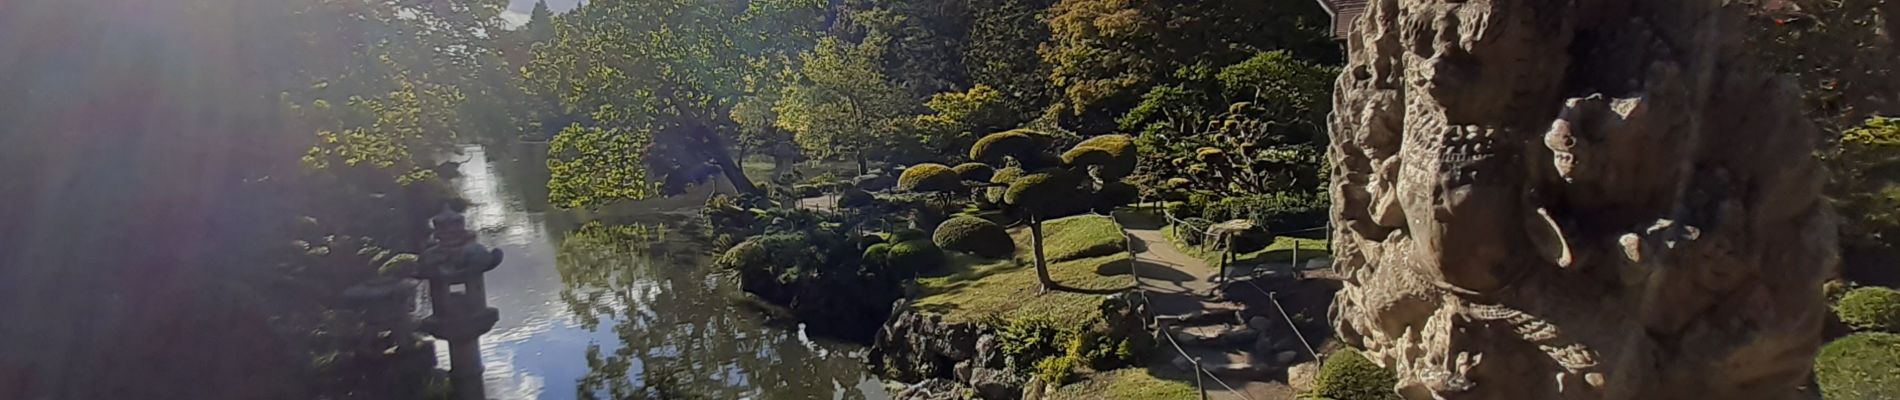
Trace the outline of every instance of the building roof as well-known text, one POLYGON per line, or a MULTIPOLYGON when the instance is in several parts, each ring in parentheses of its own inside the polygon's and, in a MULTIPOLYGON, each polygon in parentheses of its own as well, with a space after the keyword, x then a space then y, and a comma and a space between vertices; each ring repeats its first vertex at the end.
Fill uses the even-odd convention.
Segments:
POLYGON ((1335 39, 1343 39, 1351 32, 1353 24, 1359 16, 1365 12, 1368 7, 1368 0, 1318 0, 1321 6, 1333 17, 1332 26, 1332 33, 1335 39))

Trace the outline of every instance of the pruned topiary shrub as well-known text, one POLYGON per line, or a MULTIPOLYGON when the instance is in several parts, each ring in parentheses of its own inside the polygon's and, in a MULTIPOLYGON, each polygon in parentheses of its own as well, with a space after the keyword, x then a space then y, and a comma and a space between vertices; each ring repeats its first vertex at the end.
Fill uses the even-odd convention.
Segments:
POLYGON ((1847 399, 1900 399, 1900 335, 1882 332, 1863 332, 1846 336, 1823 346, 1815 363, 1815 377, 1823 397, 1830 400, 1847 399))
POLYGON ((1015 245, 1008 233, 1002 226, 985 219, 968 216, 959 216, 950 219, 941 224, 933 237, 933 242, 943 249, 959 251, 993 259, 1009 258, 1015 250, 1015 245))
POLYGON ((1325 224, 1327 218, 1328 204, 1320 195, 1296 195, 1285 193, 1276 193, 1271 195, 1248 196, 1224 198, 1206 205, 1201 216, 1216 223, 1236 219, 1247 219, 1272 231, 1284 231, 1309 228, 1325 224))
POLYGON ((1131 137, 1124 135, 1103 135, 1090 138, 1078 144, 1068 151, 1062 154, 1061 159, 1065 164, 1075 166, 1092 166, 1098 168, 1097 174, 1105 181, 1118 180, 1133 172, 1137 163, 1137 152, 1131 137))
POLYGON ((996 171, 994 168, 987 164, 971 162, 958 165, 953 169, 962 180, 976 182, 989 182, 996 171))
POLYGON ((971 148, 969 156, 974 161, 994 165, 1000 165, 1005 158, 1013 157, 1018 158, 1031 153, 1037 152, 1043 143, 1025 130, 1013 130, 1004 132, 994 133, 979 139, 971 148))
POLYGON ((962 189, 961 180, 954 170, 941 164, 927 163, 912 166, 904 170, 897 182, 897 189, 902 191, 917 192, 947 192, 962 189))
POLYGON ((942 265, 944 261, 944 255, 941 249, 929 240, 913 240, 903 241, 891 246, 889 250, 888 267, 898 271, 908 272, 901 275, 932 270, 942 265))
POLYGON ((1844 294, 1835 306, 1835 311, 1843 323, 1857 330, 1868 330, 1890 332, 1900 331, 1900 291, 1881 287, 1870 287, 1855 288, 1844 294))
POLYGON ((897 230, 891 233, 891 237, 889 242, 894 243, 923 239, 928 239, 926 232, 918 229, 910 228, 906 228, 897 230))
POLYGON ((893 246, 892 244, 879 242, 868 246, 863 253, 861 259, 861 263, 867 266, 872 266, 881 268, 889 263, 890 250, 893 246))
POLYGON ((861 189, 852 188, 846 190, 840 194, 838 201, 839 206, 847 208, 858 208, 869 207, 875 204, 875 198, 869 193, 861 189))
POLYGON ((1395 400, 1399 399, 1395 391, 1398 377, 1391 371, 1381 368, 1353 349, 1343 349, 1328 356, 1314 380, 1312 390, 1301 397, 1337 400, 1395 400))

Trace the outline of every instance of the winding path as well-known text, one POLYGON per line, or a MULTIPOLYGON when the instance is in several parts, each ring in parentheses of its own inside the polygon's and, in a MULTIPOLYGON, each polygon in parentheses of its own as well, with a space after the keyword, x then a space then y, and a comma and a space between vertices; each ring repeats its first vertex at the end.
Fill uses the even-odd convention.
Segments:
MULTIPOLYGON (((1254 354, 1261 334, 1260 330, 1239 317, 1246 306, 1223 298, 1214 279, 1218 272, 1203 260, 1179 251, 1166 237, 1152 216, 1117 212, 1115 218, 1123 227, 1134 255, 1140 290, 1147 293, 1151 311, 1188 354, 1200 359, 1201 368, 1211 372, 1235 390, 1231 390, 1212 380, 1204 381, 1211 399, 1264 400, 1291 399, 1295 393, 1285 383, 1284 366, 1270 366, 1266 364, 1274 355, 1254 354)), ((1193 363, 1164 342, 1157 358, 1150 360, 1151 369, 1172 368, 1170 378, 1194 381, 1193 363)))

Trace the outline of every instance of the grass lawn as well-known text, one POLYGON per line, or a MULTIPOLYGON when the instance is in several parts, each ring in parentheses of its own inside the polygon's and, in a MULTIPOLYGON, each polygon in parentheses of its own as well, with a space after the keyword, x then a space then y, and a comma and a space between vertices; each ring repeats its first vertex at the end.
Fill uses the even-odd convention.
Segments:
POLYGON ((1129 399, 1180 400, 1200 399, 1199 392, 1191 383, 1158 378, 1151 375, 1146 368, 1125 368, 1090 375, 1086 380, 1064 386, 1051 393, 1049 398, 1057 400, 1129 399))
MULTIPOLYGON (((1055 290, 1044 292, 1034 270, 1027 227, 1017 227, 1011 232, 1019 244, 1013 260, 989 260, 965 254, 953 253, 943 269, 919 277, 918 282, 922 294, 912 305, 920 309, 942 313, 950 323, 981 323, 994 319, 1013 320, 1029 318, 1044 318, 1064 324, 1084 324, 1097 317, 1104 295, 1055 290)), ((1135 280, 1126 272, 1132 265, 1132 258, 1125 250, 1125 239, 1111 218, 1099 216, 1081 216, 1045 222, 1045 253, 1051 261, 1050 276, 1059 284, 1068 288, 1094 292, 1109 292, 1132 288, 1135 280), (1063 243, 1061 253, 1055 251, 1057 242, 1063 243)))
MULTIPOLYGON (((1282 235, 1275 238, 1275 242, 1262 250, 1238 255, 1237 263, 1242 265, 1272 262, 1292 262, 1297 247, 1297 254, 1302 263, 1315 257, 1330 257, 1331 253, 1327 249, 1326 239, 1302 238, 1282 235)), ((1160 229, 1170 242, 1185 254, 1203 259, 1210 265, 1219 265, 1220 252, 1188 245, 1178 237, 1173 225, 1160 229)))
MULTIPOLYGON (((1126 252, 1127 241, 1120 227, 1111 217, 1098 215, 1080 215, 1043 222, 1045 257, 1050 263, 1126 252)), ((1010 232, 1017 246, 1016 260, 1026 264, 1033 262, 1033 240, 1030 229, 1024 226, 1010 232)))

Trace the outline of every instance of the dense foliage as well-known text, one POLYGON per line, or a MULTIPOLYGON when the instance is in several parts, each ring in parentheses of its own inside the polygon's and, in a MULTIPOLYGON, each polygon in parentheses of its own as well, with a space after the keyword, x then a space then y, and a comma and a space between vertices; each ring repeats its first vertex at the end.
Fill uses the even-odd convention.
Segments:
POLYGON ((1342 349, 1328 356, 1314 380, 1311 391, 1303 396, 1314 398, 1333 400, 1394 400, 1399 399, 1395 391, 1397 384, 1397 378, 1393 372, 1382 368, 1368 360, 1357 351, 1350 349, 1342 349))
POLYGON ((988 258, 997 259, 1007 258, 1014 253, 1015 245, 1008 233, 1003 227, 989 220, 967 216, 958 216, 946 220, 936 230, 932 240, 941 248, 969 253, 988 258))
POLYGON ((1882 287, 1862 287, 1849 290, 1835 305, 1835 310, 1841 321, 1853 329, 1892 332, 1900 332, 1900 291, 1882 287))
POLYGON ((1900 398, 1900 335, 1882 332, 1855 333, 1822 346, 1815 367, 1815 379, 1825 399, 1885 399, 1900 398))

